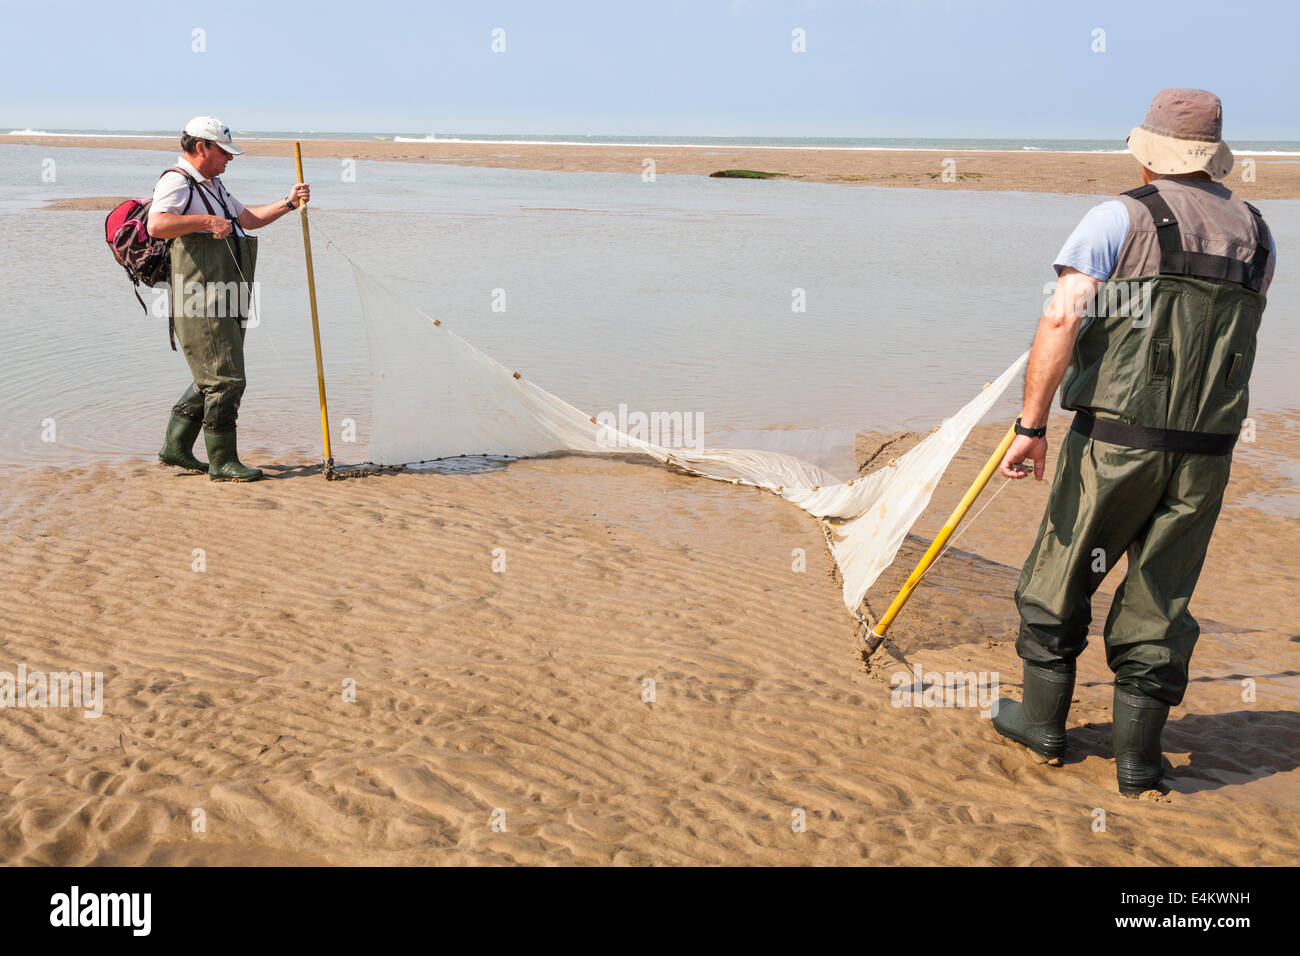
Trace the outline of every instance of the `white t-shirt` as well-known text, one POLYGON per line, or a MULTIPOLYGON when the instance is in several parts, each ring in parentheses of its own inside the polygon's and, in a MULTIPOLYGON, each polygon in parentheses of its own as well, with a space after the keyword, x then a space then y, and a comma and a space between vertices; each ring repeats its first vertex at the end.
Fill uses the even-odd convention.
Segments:
POLYGON ((184 215, 208 214, 209 210, 204 204, 200 192, 205 192, 213 214, 225 217, 227 209, 235 221, 235 235, 245 235, 237 220, 246 207, 229 192, 219 178, 206 179, 182 155, 175 165, 187 171, 195 180, 192 197, 190 183, 178 172, 171 170, 163 174, 156 185, 150 211, 184 215))

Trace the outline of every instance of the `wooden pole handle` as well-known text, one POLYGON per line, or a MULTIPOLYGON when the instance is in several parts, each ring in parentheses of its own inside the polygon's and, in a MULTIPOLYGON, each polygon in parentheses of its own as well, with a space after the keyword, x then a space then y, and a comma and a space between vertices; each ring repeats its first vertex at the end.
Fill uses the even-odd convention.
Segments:
POLYGON ((937 558, 959 524, 1000 465, 1016 435, 1014 425, 1008 431, 971 486, 961 500, 883 615, 867 635, 868 653, 874 652, 884 640, 887 630, 910 597, 925 573, 937 558))
MULTIPOLYGON (((305 200, 298 206, 303 235, 307 278, 317 374, 325 463, 324 461, 325 476, 330 477, 332 473, 332 458, 322 353, 320 339, 318 313, 310 239, 309 227, 305 200)), ((295 141, 294 148, 297 171, 298 183, 305 183, 300 143, 295 141)))

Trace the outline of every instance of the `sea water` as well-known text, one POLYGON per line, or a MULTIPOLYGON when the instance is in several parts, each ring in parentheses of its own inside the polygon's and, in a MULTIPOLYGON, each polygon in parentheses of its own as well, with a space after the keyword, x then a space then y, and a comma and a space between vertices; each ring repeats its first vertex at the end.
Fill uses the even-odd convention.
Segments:
MULTIPOLYGON (((899 189, 623 173, 560 173, 334 159, 308 161, 313 249, 334 452, 338 462, 365 460, 371 368, 349 260, 506 365, 592 415, 618 408, 699 416, 707 444, 762 444, 761 435, 801 429, 927 430, 960 407, 1029 345, 1054 275, 1050 263, 1071 229, 1098 196, 899 189)), ((167 347, 166 319, 144 314, 103 239, 103 211, 44 211, 46 200, 91 196, 148 196, 159 173, 177 157, 173 152, 10 146, 0 149, 0 302, 0 464, 65 465, 152 458, 170 409, 189 381, 184 358, 167 347)), ((296 213, 259 232, 260 313, 246 343, 248 388, 240 411, 241 447, 254 462, 320 455, 319 410, 301 231, 296 213)), ((1291 257, 1300 255, 1300 201, 1260 201, 1276 237, 1280 256, 1251 387, 1254 410, 1300 407, 1294 371, 1300 358, 1300 327, 1291 257)), ((293 159, 241 156, 222 177, 232 192, 248 205, 276 201, 295 182, 293 159)), ((1020 391, 1015 387, 993 413, 1004 420, 1016 414, 1020 391)))

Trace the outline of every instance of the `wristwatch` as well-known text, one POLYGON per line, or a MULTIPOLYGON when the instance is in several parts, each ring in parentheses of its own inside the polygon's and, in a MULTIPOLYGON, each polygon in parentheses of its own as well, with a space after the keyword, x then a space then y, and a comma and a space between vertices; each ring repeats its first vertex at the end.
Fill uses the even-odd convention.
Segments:
POLYGON ((287 196, 283 201, 287 208, 291 211, 297 208, 290 200, 287 196))
POLYGON ((1014 430, 1017 435, 1036 438, 1045 438, 1047 431, 1046 425, 1032 428, 1022 425, 1021 418, 1018 417, 1015 422, 1014 430))

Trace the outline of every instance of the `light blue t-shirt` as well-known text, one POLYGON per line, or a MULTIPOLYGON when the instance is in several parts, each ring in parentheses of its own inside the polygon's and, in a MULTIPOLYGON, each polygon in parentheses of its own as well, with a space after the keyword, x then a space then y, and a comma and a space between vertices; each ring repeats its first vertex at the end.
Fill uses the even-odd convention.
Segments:
MULTIPOLYGON (((1110 200, 1093 207, 1084 217, 1065 242, 1054 263, 1058 277, 1063 267, 1070 267, 1102 281, 1107 280, 1113 272, 1130 224, 1129 214, 1124 203, 1118 200, 1110 200)), ((1263 284, 1266 289, 1272 278, 1276 256, 1276 242, 1270 233, 1272 252, 1263 284)))
POLYGON ((1126 206, 1120 200, 1110 200, 1093 207, 1084 217, 1066 241, 1054 263, 1058 277, 1063 267, 1070 267, 1101 281, 1107 280, 1113 271, 1130 225, 1130 219, 1126 206))

